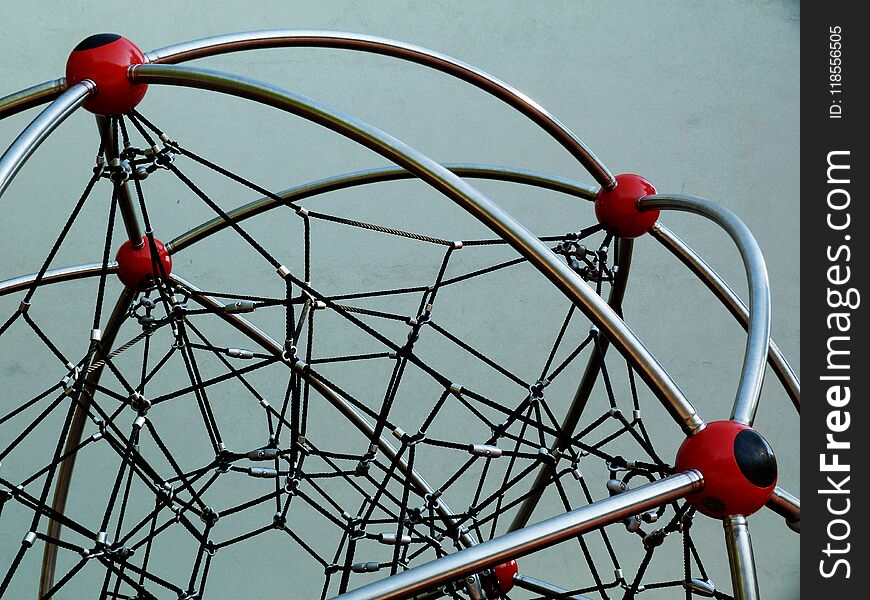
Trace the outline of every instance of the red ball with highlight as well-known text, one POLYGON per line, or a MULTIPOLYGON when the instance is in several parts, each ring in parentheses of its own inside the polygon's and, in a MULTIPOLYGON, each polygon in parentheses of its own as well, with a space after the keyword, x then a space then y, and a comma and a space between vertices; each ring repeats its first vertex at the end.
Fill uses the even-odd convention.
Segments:
POLYGON ((634 238, 648 232, 659 218, 660 210, 640 211, 637 207, 637 200, 641 197, 657 193, 655 187, 643 177, 633 174, 622 174, 616 176, 617 186, 611 190, 600 189, 596 197, 594 205, 596 217, 606 230, 623 238, 634 238))
POLYGON ((143 98, 147 90, 147 84, 132 84, 127 77, 127 70, 131 65, 145 63, 145 57, 142 51, 129 40, 116 34, 103 33, 90 36, 81 42, 70 54, 66 66, 66 79, 69 86, 88 78, 96 84, 96 93, 85 102, 84 107, 91 112, 102 115, 118 115, 126 113, 137 105, 143 98))
POLYGON ((688 501, 702 513, 715 518, 722 518, 732 515, 751 515, 765 505, 775 487, 777 479, 777 464, 772 449, 764 438, 752 428, 734 421, 718 421, 709 423, 699 432, 685 439, 677 453, 675 468, 678 472, 695 468, 703 474, 705 483, 703 489, 687 497, 688 501))
MULTIPOLYGON (((130 241, 126 241, 119 249, 116 256, 116 260, 118 264, 118 277, 126 287, 140 290, 146 288, 153 283, 155 276, 150 245, 146 236, 142 237, 143 244, 137 248, 133 247, 130 241)), ((154 243, 162 270, 158 267, 157 276, 170 275, 172 268, 172 260, 163 243, 155 238, 154 243)))
POLYGON ((500 564, 493 568, 494 574, 498 585, 499 591, 503 594, 507 594, 514 586, 514 578, 518 571, 518 567, 516 559, 500 564))

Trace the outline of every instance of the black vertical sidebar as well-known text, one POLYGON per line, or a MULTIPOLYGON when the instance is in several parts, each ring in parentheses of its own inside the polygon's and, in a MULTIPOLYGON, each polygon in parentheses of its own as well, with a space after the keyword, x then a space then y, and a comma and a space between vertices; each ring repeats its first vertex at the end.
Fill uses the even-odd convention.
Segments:
POLYGON ((801 425, 801 504, 806 518, 801 521, 801 588, 805 598, 866 598, 870 540, 867 536, 867 491, 870 486, 870 418, 868 388, 870 377, 870 333, 866 311, 870 310, 870 289, 866 286, 870 264, 870 192, 870 173, 867 162, 870 129, 867 116, 870 104, 866 89, 869 35, 859 2, 804 2, 801 17, 801 371, 803 387, 801 425))

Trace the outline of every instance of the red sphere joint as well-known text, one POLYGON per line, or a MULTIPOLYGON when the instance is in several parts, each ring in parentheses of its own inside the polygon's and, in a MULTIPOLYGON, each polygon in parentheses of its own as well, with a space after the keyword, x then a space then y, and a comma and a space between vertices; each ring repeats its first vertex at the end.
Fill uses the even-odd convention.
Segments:
POLYGON ((616 176, 617 186, 610 190, 601 189, 596 196, 594 205, 596 218, 605 228, 609 232, 624 238, 635 238, 649 231, 659 217, 660 211, 656 210, 642 211, 637 208, 637 200, 643 196, 655 194, 657 189, 643 177, 633 174, 622 174, 616 176))
POLYGON ((493 597, 501 597, 509 592, 514 586, 514 578, 518 571, 518 567, 516 559, 497 565, 493 568, 495 589, 491 590, 493 597))
POLYGON ((116 260, 118 264, 118 277, 126 287, 139 290, 144 289, 152 285, 155 278, 154 270, 156 266, 158 277, 168 276, 171 272, 172 266, 172 260, 163 243, 154 237, 154 242, 157 252, 158 261, 157 266, 152 259, 151 247, 147 237, 143 235, 141 247, 134 247, 130 241, 126 241, 119 249, 116 256, 116 260))
POLYGON ((79 43, 69 56, 66 66, 66 82, 70 86, 88 78, 96 84, 96 93, 85 102, 84 107, 91 112, 102 115, 119 115, 127 112, 136 106, 143 98, 147 89, 146 84, 133 84, 128 80, 127 71, 131 65, 145 63, 145 57, 142 51, 128 39, 116 34, 100 33, 89 37, 79 43))
POLYGON ((709 423, 699 432, 685 439, 676 454, 676 471, 695 469, 703 473, 705 484, 703 489, 687 497, 688 501, 703 514, 716 518, 722 518, 732 515, 751 515, 765 505, 775 487, 778 475, 776 458, 768 442, 755 430, 741 423, 733 421, 718 421, 709 423))

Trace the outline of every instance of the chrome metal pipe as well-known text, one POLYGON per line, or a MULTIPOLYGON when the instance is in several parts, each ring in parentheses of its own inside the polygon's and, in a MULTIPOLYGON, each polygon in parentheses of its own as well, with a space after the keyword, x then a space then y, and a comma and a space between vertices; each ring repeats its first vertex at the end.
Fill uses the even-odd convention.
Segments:
MULTIPOLYGON (((102 269, 102 263, 90 263, 88 264, 57 268, 47 270, 40 281, 40 286, 45 285, 64 282, 99 275, 102 269)), ((28 289, 36 281, 37 274, 33 273, 8 279, 0 282, 0 296, 28 289)), ((108 266, 108 273, 114 273, 118 269, 116 261, 111 261, 108 266)))
MULTIPOLYGON (((710 265, 687 244, 663 224, 656 222, 650 232, 651 236, 659 242, 693 272, 720 301, 742 326, 746 329, 749 323, 749 311, 741 299, 710 265)), ((800 380, 775 342, 771 338, 767 360, 796 409, 800 412, 800 380)))
POLYGON ((723 522, 725 532, 727 552, 729 559, 733 591, 736 600, 759 600, 759 593, 751 539, 747 522, 744 516, 728 516, 723 522))
MULTIPOLYGON (((602 362, 597 353, 593 351, 589 358, 585 369, 568 411, 562 422, 561 430, 566 439, 556 441, 551 450, 565 451, 576 428, 597 381, 602 367, 602 362)), ((508 531, 514 531, 526 526, 543 493, 546 482, 554 472, 553 464, 544 464, 539 470, 530 492, 517 509, 508 531)), ((621 239, 616 262, 618 267, 617 278, 610 290, 607 303, 615 309, 621 307, 625 294, 633 249, 633 239, 621 239)), ((600 339, 602 359, 606 354, 609 346, 608 338, 604 337, 600 339)))
POLYGON ((767 271, 762 253, 754 237, 745 224, 730 210, 709 200, 687 195, 657 194, 640 198, 636 203, 640 210, 675 210, 694 213, 707 218, 719 225, 734 241, 740 253, 747 274, 749 291, 749 312, 748 333, 741 375, 735 400, 730 419, 749 425, 753 425, 763 383, 769 346, 771 319, 770 294, 767 271))
POLYGON ((85 102, 92 93, 96 90, 96 86, 89 80, 83 80, 66 90, 37 116, 21 133, 0 158, 0 197, 17 173, 43 141, 71 114, 85 102))
MULTIPOLYGON (((58 515, 64 512, 77 455, 73 450, 81 441, 84 429, 88 419, 87 410, 91 402, 87 395, 82 395, 81 403, 75 409, 63 453, 68 456, 58 467, 55 489, 51 507, 58 515)), ((121 293, 103 329, 100 346, 104 354, 110 353, 120 328, 127 319, 128 311, 136 295, 135 291, 125 288, 121 293)), ((43 597, 54 585, 58 544, 47 543, 44 549, 40 578, 40 586, 39 597, 43 597)), ((103 362, 87 374, 84 384, 85 389, 94 390, 98 384, 105 364, 103 362)), ((53 538, 61 539, 62 523, 48 518, 47 535, 53 538)), ((96 354, 92 358, 89 367, 93 367, 99 359, 96 354)))
MULTIPOLYGON (((218 316, 276 357, 282 357, 285 348, 264 332, 237 314, 228 313, 223 310, 224 305, 215 299, 205 296, 194 294, 192 300, 214 312, 218 316)), ((322 381, 308 368, 299 370, 300 376, 309 382, 313 389, 327 400, 367 437, 373 436, 376 430, 373 424, 344 398, 322 381)), ((399 458, 396 462, 398 470, 404 474, 414 485, 421 496, 431 495, 435 490, 416 470, 410 469, 404 458, 399 458)), ((435 510, 448 524, 459 519, 440 495, 435 501, 435 510)), ((380 436, 374 441, 390 462, 397 459, 398 451, 385 437, 380 436)), ((169 279, 174 283, 194 292, 200 291, 195 286, 175 274, 170 274, 169 279)), ((458 538, 463 547, 470 547, 476 543, 474 538, 461 527, 458 538)))
POLYGON ((797 533, 800 533, 800 500, 796 497, 777 485, 767 503, 767 507, 784 517, 789 527, 797 533))
MULTIPOLYGON (((143 244, 143 235, 136 209, 136 202, 131 191, 129 180, 119 183, 117 200, 119 210, 124 224, 128 239, 134 248, 140 248, 143 244)), ((96 120, 99 132, 105 144, 104 153, 106 159, 110 167, 115 160, 119 160, 119 154, 116 147, 118 142, 116 134, 111 125, 111 117, 96 115, 96 120)))
POLYGON ((56 98, 67 89, 66 78, 60 78, 41 83, 8 95, 0 99, 0 119, 13 115, 33 107, 48 103, 56 98))
POLYGON ((388 578, 369 584, 337 597, 343 600, 394 600, 410 598, 422 592, 479 572, 506 561, 524 556, 633 515, 681 498, 703 487, 703 477, 698 471, 690 470, 657 481, 526 527, 408 570, 388 578))
POLYGON ((146 53, 146 60, 151 63, 175 64, 199 58, 246 50, 285 47, 312 47, 335 48, 373 53, 408 61, 438 70, 478 87, 513 107, 536 123, 571 153, 604 189, 612 189, 616 184, 615 178, 587 146, 572 132, 556 118, 528 96, 504 82, 483 71, 447 55, 411 44, 374 36, 347 32, 307 30, 266 30, 226 34, 179 43, 146 53))
POLYGON ((588 596, 577 594, 569 594, 567 590, 538 579, 517 573, 514 577, 513 581, 515 586, 519 588, 534 592, 537 596, 552 597, 567 600, 591 600, 588 596))
POLYGON ((460 205, 521 253, 592 320, 631 363, 684 431, 689 434, 703 426, 704 422, 670 376, 616 313, 565 263, 511 216, 479 191, 430 158, 371 125, 318 101, 284 89, 240 76, 181 66, 144 64, 130 66, 128 77, 135 83, 160 84, 199 88, 228 94, 272 106, 322 125, 373 150, 409 171, 460 205))
MULTIPOLYGON (((392 166, 361 171, 329 177, 290 188, 276 194, 285 201, 280 203, 275 198, 264 197, 227 212, 233 222, 238 223, 288 203, 334 191, 382 182, 415 179, 416 175, 401 167, 392 166)), ((490 165, 470 164, 443 164, 444 168, 463 178, 495 180, 522 184, 551 190, 593 201, 598 189, 566 178, 528 170, 490 165)), ((180 235, 165 245, 167 252, 175 253, 231 225, 221 217, 216 217, 180 235)))

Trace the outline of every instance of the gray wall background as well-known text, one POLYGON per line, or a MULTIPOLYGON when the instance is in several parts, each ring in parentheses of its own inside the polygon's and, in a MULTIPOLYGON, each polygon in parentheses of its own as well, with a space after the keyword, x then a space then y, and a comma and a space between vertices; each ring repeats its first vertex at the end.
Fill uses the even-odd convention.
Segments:
MULTIPOLYGON (((390 37, 442 51, 485 70, 525 91, 581 136, 614 173, 639 171, 664 191, 691 193, 721 201, 745 220, 763 248, 770 272, 774 312, 773 337, 799 370, 799 129, 799 6, 797 2, 412 2, 171 2, 156 0, 138 5, 73 2, 3 3, 0 7, 0 95, 61 75, 69 49, 92 32, 114 31, 130 37, 144 50, 216 33, 271 28, 347 30, 390 37)), ((522 166, 591 181, 563 150, 517 114, 478 91, 423 68, 378 57, 325 50, 292 49, 220 57, 200 63, 272 82, 333 104, 380 127, 437 160, 522 166)), ((625 312, 630 323, 708 420, 728 416, 742 357, 743 333, 709 293, 649 238, 638 241, 625 312)), ((226 164, 275 189, 332 174, 384 164, 381 159, 309 124, 236 101, 188 91, 151 89, 141 109, 208 156, 226 156, 226 164)), ((74 116, 39 153, 6 194, 0 228, 0 279, 36 270, 84 179, 96 142, 89 114, 74 116)), ((764 598, 798 598, 798 539, 777 516, 763 511, 750 520, 764 598)), ((396 225, 464 235, 481 230, 435 194, 404 185, 377 191, 375 207, 357 216, 388 216, 396 225)), ((590 221, 591 207, 546 194, 497 184, 479 186, 537 233, 561 232, 576 212, 579 224, 590 221)), ((771 373, 757 423, 780 457, 780 485, 798 492, 798 419, 771 373)), ((667 214, 662 220, 704 255, 745 296, 741 261, 726 236, 696 217, 667 214)), ((24 340, 0 348, 0 402, 5 413, 38 373, 37 345, 24 340)), ((208 259, 220 248, 178 257, 175 270, 192 280, 257 285, 257 276, 243 268, 249 257, 226 246, 220 271, 208 259)), ((308 597, 288 590, 287 575, 246 581, 246 563, 228 567, 209 589, 213 598, 247 597, 253 587, 263 597, 308 597)), ((209 216, 200 206, 178 202, 179 188, 166 185, 153 201, 166 240, 209 216)), ((58 265, 98 260, 104 220, 95 206, 56 261, 58 265)), ((73 298, 91 288, 76 284, 50 297, 59 303, 45 316, 73 349, 90 327, 72 312, 73 298)), ((348 251, 357 276, 401 282, 410 255, 389 255, 385 275, 382 256, 368 256, 348 251)), ((727 589, 727 565, 718 524, 702 540, 712 577, 727 589)), ((8 597, 30 597, 40 551, 31 552, 8 597)), ((7 531, 5 513, 0 532, 0 563, 5 564, 18 547, 21 531, 7 531)), ((664 438, 662 455, 671 456, 679 441, 676 428, 664 419, 652 428, 664 438)), ((0 138, 6 146, 35 113, 0 121, 0 138)), ((543 578, 549 568, 555 580, 575 564, 528 560, 543 578)), ((534 289, 541 281, 526 273, 527 311, 542 310, 534 289)), ((480 325, 480 343, 501 344, 497 322, 480 325)), ((82 469, 83 492, 72 501, 87 504, 88 483, 99 476, 82 469)), ((18 298, 0 301, 3 318, 18 304, 18 298)), ((226 206, 236 206, 248 197, 228 198, 226 206)), ((281 234, 263 224, 259 235, 281 234)), ((349 195, 346 208, 365 195, 349 195)), ((332 266, 339 274, 348 261, 332 266)))

